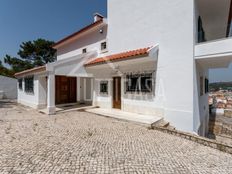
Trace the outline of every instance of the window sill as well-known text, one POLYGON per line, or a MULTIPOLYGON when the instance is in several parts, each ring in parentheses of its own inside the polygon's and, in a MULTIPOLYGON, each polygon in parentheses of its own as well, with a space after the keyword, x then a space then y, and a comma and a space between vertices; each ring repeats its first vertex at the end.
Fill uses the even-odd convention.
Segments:
POLYGON ((108 92, 100 92, 101 95, 108 95, 108 92))
POLYGON ((99 53, 103 54, 108 52, 108 49, 104 49, 106 50, 101 50, 101 52, 99 53))
POLYGON ((28 95, 35 95, 34 92, 26 92, 26 91, 24 92, 28 95))
POLYGON ((134 92, 133 92, 128 91, 124 93, 127 94, 132 94, 136 95, 145 94, 153 94, 153 91, 149 92, 138 92, 134 91, 134 92))

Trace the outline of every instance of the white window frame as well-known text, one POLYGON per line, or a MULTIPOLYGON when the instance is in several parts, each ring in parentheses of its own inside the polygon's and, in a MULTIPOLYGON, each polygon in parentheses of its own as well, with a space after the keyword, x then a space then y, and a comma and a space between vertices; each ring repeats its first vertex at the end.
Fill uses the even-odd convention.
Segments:
POLYGON ((100 49, 101 53, 109 52, 108 51, 108 44, 107 39, 100 42, 100 49), (104 49, 102 49, 102 44, 105 43, 106 43, 106 48, 104 49))

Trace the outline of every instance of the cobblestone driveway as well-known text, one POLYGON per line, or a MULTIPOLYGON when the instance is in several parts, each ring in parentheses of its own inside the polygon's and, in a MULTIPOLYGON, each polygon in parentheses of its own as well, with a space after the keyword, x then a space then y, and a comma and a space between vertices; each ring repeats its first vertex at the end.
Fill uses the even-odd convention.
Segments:
POLYGON ((5 103, 0 103, 0 173, 40 173, 44 174, 49 173, 129 173, 161 173, 165 174, 178 173, 184 173, 189 174, 194 173, 215 174, 232 173, 232 156, 181 138, 153 130, 149 130, 143 126, 102 117, 82 112, 72 112, 51 117, 46 116, 29 109, 5 103))

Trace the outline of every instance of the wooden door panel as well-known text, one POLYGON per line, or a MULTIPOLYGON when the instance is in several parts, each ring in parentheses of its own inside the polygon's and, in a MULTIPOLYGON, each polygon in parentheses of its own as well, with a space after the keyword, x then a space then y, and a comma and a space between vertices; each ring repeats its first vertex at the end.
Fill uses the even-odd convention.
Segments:
POLYGON ((77 88, 77 81, 75 77, 73 78, 74 77, 70 77, 69 80, 69 102, 72 103, 76 102, 76 98, 77 94, 76 92, 77 88))
POLYGON ((77 91, 76 93, 77 87, 76 82, 76 77, 57 76, 56 76, 56 93, 56 100, 55 98, 56 104, 59 104, 72 103, 76 102, 76 97, 77 91))
POLYGON ((113 108, 121 109, 121 77, 115 77, 113 80, 113 108))

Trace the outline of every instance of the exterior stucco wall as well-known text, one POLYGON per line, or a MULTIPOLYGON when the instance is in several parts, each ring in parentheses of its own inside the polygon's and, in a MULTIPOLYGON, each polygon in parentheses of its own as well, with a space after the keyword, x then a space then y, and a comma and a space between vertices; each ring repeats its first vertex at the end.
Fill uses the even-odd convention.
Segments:
POLYGON ((47 105, 47 78, 44 76, 40 76, 38 80, 39 80, 38 86, 39 85, 38 90, 39 96, 38 94, 39 98, 39 103, 38 103, 40 107, 46 107, 47 105))
POLYGON ((105 26, 88 34, 82 36, 78 39, 57 49, 57 60, 67 59, 68 58, 73 57, 77 55, 82 54, 82 51, 85 47, 87 50, 87 52, 97 50, 100 55, 101 53, 101 43, 107 40, 107 26, 105 26), (103 29, 103 33, 98 32, 100 31, 98 30, 103 29))
POLYGON ((18 87, 18 103, 20 103, 27 106, 37 109, 40 109, 45 107, 46 105, 46 84, 45 77, 41 77, 38 75, 34 75, 34 91, 33 93, 29 93, 25 92, 25 83, 23 79, 23 86, 22 84, 23 89, 21 91, 18 87))
POLYGON ((77 101, 80 102, 86 102, 91 103, 93 99, 92 100, 93 93, 93 89, 94 83, 92 78, 89 78, 77 77, 77 101))
MULTIPOLYGON (((165 119, 169 121, 180 130, 193 131, 193 64, 195 40, 194 29, 194 0, 185 1, 187 0, 155 0, 138 1, 130 0, 110 0, 108 3, 108 33, 109 51, 112 53, 122 52, 122 51, 146 47, 152 45, 159 44, 159 53, 156 78, 157 86, 163 90, 163 97, 158 99, 163 102, 163 105, 165 119)), ((158 107, 158 103, 152 103, 153 107, 158 107)))
POLYGON ((196 77, 197 77, 195 82, 196 86, 196 92, 197 96, 195 96, 197 101, 198 106, 195 105, 196 108, 194 108, 200 112, 194 113, 196 114, 194 118, 194 130, 200 135, 204 136, 206 135, 208 131, 209 113, 208 97, 208 93, 205 93, 205 78, 209 79, 208 78, 208 69, 203 68, 200 64, 196 63, 196 77), (200 94, 200 77, 203 77, 203 95, 200 94))
POLYGON ((17 97, 17 79, 7 77, 3 76, 0 76, 0 91, 3 92, 3 98, 6 99, 16 99, 17 97))

